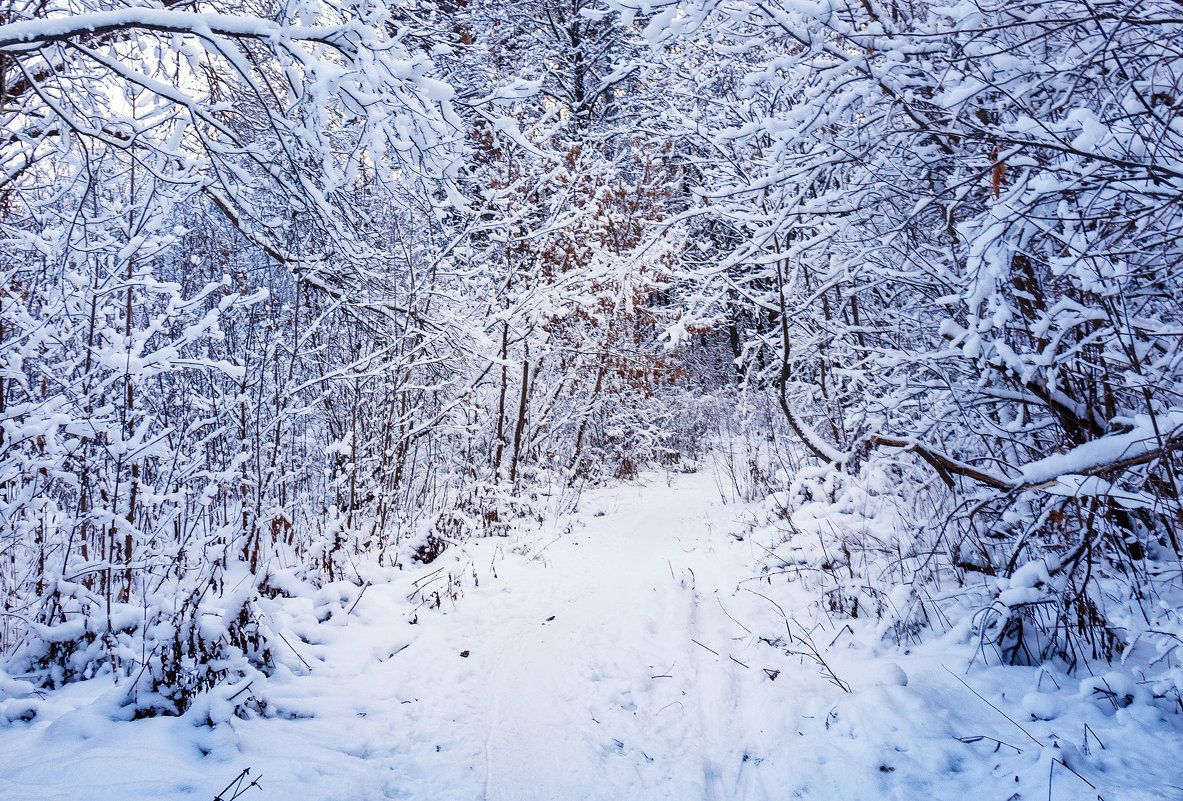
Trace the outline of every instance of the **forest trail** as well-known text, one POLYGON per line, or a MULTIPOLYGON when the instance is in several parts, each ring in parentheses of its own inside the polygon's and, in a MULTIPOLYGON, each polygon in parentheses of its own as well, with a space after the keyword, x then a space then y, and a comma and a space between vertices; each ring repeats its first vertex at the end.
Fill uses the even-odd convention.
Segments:
MULTIPOLYGON (((574 517, 504 537, 474 540, 362 590, 344 583, 283 602, 284 653, 275 672, 250 691, 265 703, 265 714, 238 718, 206 699, 209 715, 228 722, 209 727, 200 704, 183 716, 127 721, 126 689, 101 678, 69 685, 41 700, 34 720, 0 728, 0 798, 4 801, 210 801, 216 794, 227 801, 731 801, 933 799, 1156 799, 1182 797, 1161 749, 1177 753, 1181 742, 1149 706, 1110 713, 1036 667, 966 672, 967 684, 945 668, 965 669, 965 648, 958 636, 905 650, 886 644, 876 621, 828 615, 803 570, 784 568, 756 578, 758 557, 786 533, 777 525, 760 525, 758 504, 722 504, 714 474, 703 470, 586 492, 574 517), (459 597, 433 609, 407 602, 412 583, 427 584, 432 574, 463 576, 459 597), (1085 725, 1111 747, 1084 754, 1074 743, 1085 725), (236 796, 226 783, 247 768, 260 784, 236 796), (1099 792, 1052 762, 1057 758, 1075 766, 1099 792), (969 683, 994 699, 995 709, 966 689, 969 683)), ((810 538, 797 530, 787 552, 810 538)))
MULTIPOLYGON (((876 621, 829 615, 817 601, 819 588, 800 571, 785 569, 757 576, 761 557, 787 533, 783 526, 760 524, 760 505, 721 502, 722 475, 707 469, 688 474, 650 475, 645 481, 587 491, 573 520, 502 539, 477 540, 445 553, 431 566, 467 575, 462 598, 407 616, 406 586, 375 584, 340 624, 311 674, 291 679, 289 700, 278 699, 279 684, 267 688, 280 709, 307 710, 311 719, 245 721, 240 728, 237 765, 257 754, 266 775, 260 799, 456 801, 740 801, 1007 798, 1095 799, 1083 779, 1053 768, 1052 758, 1072 758, 1107 798, 1162 798, 1162 785, 1136 790, 1121 776, 1153 774, 1157 725, 1137 732, 1129 721, 1108 719, 1066 684, 1051 701, 1038 670, 970 678, 1010 710, 1008 719, 974 696, 947 667, 965 671, 965 657, 955 637, 905 651, 886 643, 876 621), (1064 737, 1088 724, 1096 731, 1117 724, 1140 748, 1094 752, 1086 763, 1064 737), (996 745, 1023 736, 1012 721, 1021 718, 1041 745, 1000 754, 996 745), (1030 720, 1023 691, 1058 709, 1050 721, 1030 720), (809 654, 816 647, 826 665, 809 654)), ((797 529, 793 540, 805 548, 811 535, 797 529)))
MULTIPOLYGON (((104 680, 71 685, 41 704, 33 723, 0 731, 0 798, 10 801, 235 798, 227 782, 247 768, 260 782, 239 796, 245 801, 412 799, 416 801, 662 801, 757 801, 785 797, 786 783, 808 763, 821 768, 830 756, 787 752, 803 722, 820 724, 837 689, 775 639, 786 629, 764 596, 737 588, 752 576, 760 550, 738 519, 748 507, 723 504, 712 472, 650 476, 643 482, 587 491, 576 515, 501 538, 477 539, 445 551, 436 561, 375 582, 360 593, 348 583, 282 602, 280 668, 250 691, 265 703, 263 716, 233 717, 216 699, 203 702, 220 724, 211 728, 200 705, 183 716, 119 722, 125 690, 104 680), (408 591, 450 573, 461 577, 459 597, 434 609, 408 602, 408 591), (764 641, 754 633, 760 616, 772 635, 764 641), (820 714, 797 709, 805 698, 820 714)), ((807 792, 808 782, 796 777, 793 792, 807 792)))
MULTIPOLYGON (((536 552, 494 562, 497 579, 478 566, 479 582, 445 615, 427 612, 418 626, 382 620, 383 592, 367 593, 350 624, 361 643, 336 652, 355 655, 327 662, 324 693, 340 699, 324 708, 353 715, 349 752, 384 763, 388 772, 380 784, 385 797, 425 799, 586 799, 756 799, 774 797, 762 791, 753 744, 786 710, 762 695, 774 687, 760 666, 732 661, 747 634, 725 609, 754 560, 750 545, 733 535, 735 507, 722 506, 713 476, 706 472, 588 493, 581 502, 583 526, 539 544, 536 552), (414 637, 393 657, 374 665, 362 643, 375 637, 377 629, 401 649, 400 636, 414 637), (386 754, 383 743, 400 742, 405 747, 386 754), (769 727, 748 717, 767 715, 769 727)), ((305 723, 337 728, 318 711, 319 720, 305 723)), ((762 645, 770 659, 783 655, 762 645)))

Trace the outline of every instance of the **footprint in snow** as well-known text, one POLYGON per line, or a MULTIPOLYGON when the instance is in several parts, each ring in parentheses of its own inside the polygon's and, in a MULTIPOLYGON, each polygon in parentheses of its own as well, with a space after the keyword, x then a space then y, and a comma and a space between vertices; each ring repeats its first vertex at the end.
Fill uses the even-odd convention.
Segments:
POLYGON ((634 712, 637 710, 637 706, 632 696, 631 691, 627 690, 622 692, 618 695, 618 703, 620 708, 625 711, 634 712))

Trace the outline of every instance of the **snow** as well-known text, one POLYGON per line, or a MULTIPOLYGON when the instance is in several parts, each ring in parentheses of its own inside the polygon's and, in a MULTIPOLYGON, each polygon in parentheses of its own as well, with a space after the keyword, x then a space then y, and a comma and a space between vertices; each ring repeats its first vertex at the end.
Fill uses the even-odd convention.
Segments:
POLYGON ((73 36, 81 32, 114 30, 139 27, 168 31, 202 33, 214 32, 234 36, 245 36, 263 38, 287 38, 329 41, 341 32, 340 28, 287 26, 253 17, 210 13, 195 13, 137 7, 115 10, 66 15, 49 18, 8 23, 0 26, 0 46, 6 47, 25 42, 33 43, 73 36))
MULTIPOLYGON (((799 576, 758 574, 755 565, 777 546, 808 548, 810 519, 823 524, 815 509, 801 509, 799 543, 765 523, 781 504, 723 504, 715 475, 706 472, 649 476, 643 483, 586 492, 575 515, 449 549, 433 564, 391 572, 372 566, 366 589, 341 583, 276 604, 274 615, 290 646, 274 676, 215 690, 183 717, 127 720, 126 691, 105 676, 34 695, 23 682, 0 675, 0 797, 7 801, 212 798, 245 769, 260 782, 243 799, 558 799, 603 800, 968 798, 1137 799, 1183 798, 1177 768, 1183 749, 1178 716, 1160 709, 1134 676, 1116 664, 1108 675, 1073 680, 1054 667, 983 666, 965 626, 908 648, 881 641, 878 621, 823 615, 799 576), (227 716, 229 698, 241 690, 266 701, 265 715, 227 716)), ((1033 562, 1015 573, 1014 589, 1046 582, 1047 567, 1033 562)))
POLYGON ((1085 443, 1064 454, 1053 454, 1026 465, 1021 469, 1024 482, 1035 484, 1054 480, 1063 475, 1080 473, 1104 465, 1141 457, 1158 447, 1165 437, 1175 437, 1183 424, 1183 412, 1172 410, 1155 421, 1147 416, 1135 417, 1133 429, 1125 433, 1108 435, 1085 443), (1156 431, 1162 432, 1163 436, 1159 436, 1156 431))

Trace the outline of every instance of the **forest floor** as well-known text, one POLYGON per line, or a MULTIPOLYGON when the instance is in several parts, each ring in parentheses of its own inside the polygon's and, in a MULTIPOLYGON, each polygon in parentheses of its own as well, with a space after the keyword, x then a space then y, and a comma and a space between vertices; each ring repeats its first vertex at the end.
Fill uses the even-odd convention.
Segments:
POLYGON ((267 713, 208 727, 199 708, 180 718, 118 720, 120 689, 104 676, 38 698, 33 720, 0 723, 0 800, 212 799, 245 768, 260 784, 241 792, 241 799, 340 799, 613 801, 792 799, 1148 799, 1183 798, 1183 725, 1151 704, 1104 705, 1054 668, 984 666, 961 630, 905 650, 884 642, 875 622, 827 616, 809 594, 783 577, 757 576, 757 563, 779 534, 754 524, 750 504, 723 504, 712 472, 662 476, 584 494, 577 514, 505 537, 472 541, 360 593, 339 589, 286 602, 288 660, 257 692, 267 713), (444 596, 438 609, 406 598, 416 587, 448 573, 462 578, 457 600, 444 596))

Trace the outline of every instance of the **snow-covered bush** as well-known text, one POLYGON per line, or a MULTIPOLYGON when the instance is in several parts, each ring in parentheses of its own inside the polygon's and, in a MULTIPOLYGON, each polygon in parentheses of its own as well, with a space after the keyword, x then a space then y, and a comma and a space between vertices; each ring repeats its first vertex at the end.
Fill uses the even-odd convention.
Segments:
POLYGON ((308 380, 338 369, 327 360, 299 361, 319 332, 305 317, 308 291, 368 303, 356 284, 365 265, 381 259, 350 195, 364 183, 404 191, 442 192, 452 135, 446 86, 428 75, 432 63, 399 44, 381 4, 310 7, 274 18, 165 8, 52 3, 10 4, 0 16, 0 166, 0 554, 0 656, 13 671, 53 685, 109 670, 129 679, 130 700, 146 711, 182 711, 200 690, 268 664, 268 633, 254 605, 268 571, 305 560, 313 579, 341 562, 304 514, 328 509, 319 470, 294 456, 323 455, 331 430, 292 431, 311 403, 308 380), (416 169, 420 184, 394 178, 398 169, 416 169), (331 553, 322 566, 312 562, 316 551, 331 553))
MULTIPOLYGON (((1170 3, 997 3, 980 0, 951 4, 701 3, 657 3, 646 32, 665 63, 687 134, 705 142, 696 177, 703 202, 688 236, 713 243, 715 258, 702 260, 696 314, 704 320, 729 319, 746 327, 741 354, 758 387, 776 396, 793 435, 815 459, 858 479, 854 485, 795 487, 802 499, 843 508, 878 482, 875 474, 902 468, 908 477, 885 494, 932 496, 931 509, 897 518, 900 558, 921 570, 912 589, 952 580, 987 585, 975 608, 986 648, 1007 661, 1116 659, 1135 639, 1126 610, 1176 595, 1180 538, 1179 444, 1183 435, 1180 239, 1183 223, 1180 121, 1183 69, 1176 47, 1181 27, 1170 3), (1042 565, 1048 580, 1030 583, 1028 565, 1042 565)), ((854 595, 832 592, 835 608, 851 612, 854 595)), ((831 539, 837 549, 851 534, 841 531, 831 539)))

